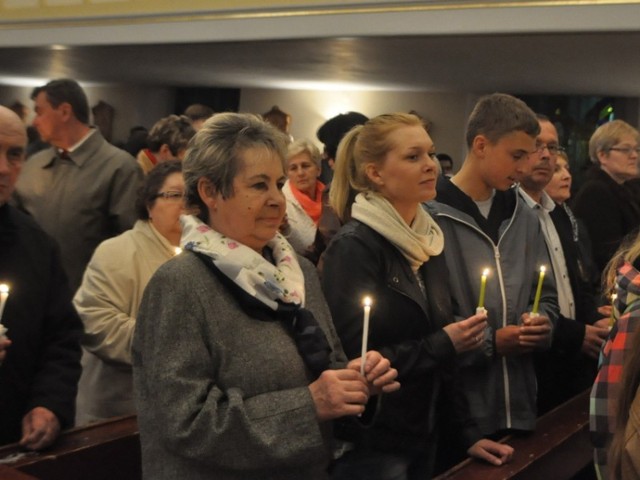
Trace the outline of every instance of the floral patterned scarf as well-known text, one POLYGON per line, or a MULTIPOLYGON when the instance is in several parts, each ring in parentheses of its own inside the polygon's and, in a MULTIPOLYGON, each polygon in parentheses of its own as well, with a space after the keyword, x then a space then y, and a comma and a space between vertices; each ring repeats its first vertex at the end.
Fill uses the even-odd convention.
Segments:
POLYGON ((278 310, 278 302, 304 306, 305 295, 303 274, 293 249, 283 236, 277 233, 267 245, 272 251, 275 265, 264 258, 261 254, 246 246, 217 232, 193 215, 181 215, 182 231, 181 246, 185 249, 203 254, 210 258, 215 266, 230 279, 250 295, 256 298, 273 310, 278 310))
POLYGON ((220 279, 230 292, 237 300, 240 308, 253 318, 262 321, 280 321, 285 324, 297 347, 299 353, 309 370, 317 377, 325 370, 330 367, 332 350, 324 333, 311 311, 304 308, 305 297, 304 276, 294 251, 285 238, 278 233, 268 242, 267 247, 271 250, 275 265, 254 250, 215 231, 194 216, 182 215, 181 220, 183 229, 181 243, 184 249, 194 252, 220 279))

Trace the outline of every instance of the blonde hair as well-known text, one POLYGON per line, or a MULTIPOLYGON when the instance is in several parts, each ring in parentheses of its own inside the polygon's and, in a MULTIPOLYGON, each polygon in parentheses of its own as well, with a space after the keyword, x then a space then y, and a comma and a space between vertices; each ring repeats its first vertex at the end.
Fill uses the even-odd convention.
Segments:
POLYGON ((375 186, 369 179, 365 172, 365 166, 370 163, 381 164, 389 151, 396 146, 389 139, 389 134, 401 127, 408 126, 424 126, 420 118, 412 114, 402 113, 391 113, 377 116, 360 125, 353 128, 344 136, 338 147, 333 177, 329 194, 330 205, 343 223, 349 220, 351 207, 357 193, 367 191, 375 191, 375 186))
POLYGON ((290 159, 298 155, 303 153, 307 153, 314 164, 319 168, 321 168, 321 154, 318 148, 314 143, 307 139, 302 139, 296 140, 290 144, 289 143, 286 160, 287 166, 290 159))
POLYGON ((603 151, 607 152, 615 145, 621 141, 622 137, 627 136, 633 136, 637 142, 640 143, 640 134, 636 128, 621 120, 614 120, 598 127, 592 135, 589 141, 589 153, 590 159, 594 164, 599 164, 598 153, 603 151))
POLYGON ((617 269, 625 262, 633 263, 637 259, 640 257, 640 231, 635 237, 631 236, 627 237, 623 242, 621 246, 616 252, 606 266, 603 272, 602 282, 603 284, 603 292, 610 293, 614 290, 616 281, 617 269))

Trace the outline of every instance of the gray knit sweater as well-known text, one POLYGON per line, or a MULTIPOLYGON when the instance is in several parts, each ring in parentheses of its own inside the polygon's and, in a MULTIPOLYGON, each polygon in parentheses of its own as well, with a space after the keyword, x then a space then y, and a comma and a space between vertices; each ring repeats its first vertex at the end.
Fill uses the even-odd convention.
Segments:
MULTIPOLYGON (((257 479, 325 479, 330 453, 330 425, 319 425, 316 419, 314 405, 307 386, 313 379, 304 364, 290 335, 281 322, 267 322, 248 317, 215 275, 193 254, 185 252, 160 268, 150 281, 140 307, 133 343, 134 379, 142 448, 143 477, 147 479, 214 479, 218 480, 257 479)), ((306 281, 306 307, 314 313, 334 350, 333 361, 335 367, 343 367, 345 359, 322 294, 314 267, 305 260, 300 259, 306 281)))

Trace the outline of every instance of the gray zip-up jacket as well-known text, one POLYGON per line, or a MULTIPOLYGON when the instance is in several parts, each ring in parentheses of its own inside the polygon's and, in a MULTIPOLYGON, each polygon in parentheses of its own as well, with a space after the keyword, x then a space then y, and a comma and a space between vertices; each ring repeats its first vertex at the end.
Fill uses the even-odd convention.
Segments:
POLYGON ((444 254, 450 274, 449 281, 456 319, 464 319, 474 314, 478 305, 481 276, 484 269, 489 268, 491 273, 487 280, 484 306, 488 312, 488 323, 483 348, 462 354, 460 358, 463 386, 468 399, 472 415, 485 435, 507 428, 529 430, 535 429, 537 388, 532 354, 502 356, 495 353, 495 331, 508 325, 517 325, 523 313, 531 311, 539 275, 539 267, 544 264, 550 272, 545 276, 539 307, 539 314, 548 316, 554 324, 558 315, 557 296, 549 259, 538 219, 513 191, 498 192, 503 213, 497 233, 497 244, 480 226, 470 209, 476 206, 450 181, 438 186, 438 201, 430 202, 425 207, 437 221, 444 232, 445 240, 444 254))

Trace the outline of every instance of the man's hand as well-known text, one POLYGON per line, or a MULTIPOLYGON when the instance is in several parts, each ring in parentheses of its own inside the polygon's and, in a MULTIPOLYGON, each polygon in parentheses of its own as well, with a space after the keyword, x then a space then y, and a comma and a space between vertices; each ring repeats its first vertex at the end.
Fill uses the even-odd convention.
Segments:
POLYGON ((512 458, 514 451, 513 447, 490 440, 486 439, 481 439, 469 448, 467 452, 469 456, 484 460, 492 465, 499 466, 509 462, 512 458))
POLYGON ((60 432, 60 424, 54 413, 43 407, 36 407, 26 414, 22 421, 22 437, 19 443, 24 447, 31 450, 40 450, 52 444, 58 436, 60 432))
POLYGON ((519 342, 522 347, 541 350, 548 349, 551 344, 552 323, 548 317, 539 315, 535 316, 530 316, 527 312, 521 315, 521 330, 519 342))
POLYGON ((608 336, 609 330, 607 327, 603 328, 599 326, 586 325, 585 333, 581 350, 585 354, 596 359, 598 358, 603 344, 608 336))

